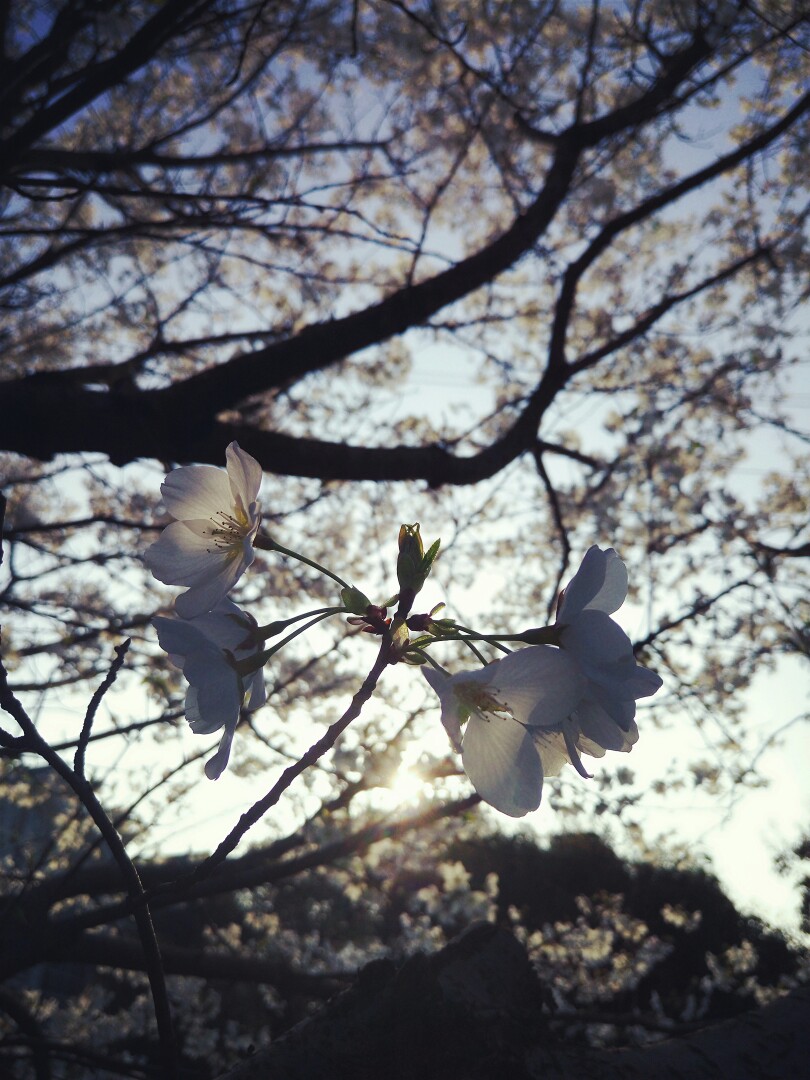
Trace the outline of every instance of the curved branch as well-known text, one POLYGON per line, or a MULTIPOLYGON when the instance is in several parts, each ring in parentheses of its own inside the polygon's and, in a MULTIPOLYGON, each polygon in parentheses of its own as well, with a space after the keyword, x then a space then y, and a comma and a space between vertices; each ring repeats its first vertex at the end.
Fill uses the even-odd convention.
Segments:
POLYGON ((551 363, 562 364, 565 360, 565 344, 567 329, 574 306, 579 284, 585 273, 619 235, 745 161, 753 155, 769 146, 810 110, 810 92, 808 92, 776 122, 729 153, 718 158, 709 165, 687 176, 638 204, 630 210, 610 220, 579 257, 566 270, 555 309, 549 352, 551 363))
MULTIPOLYGON (((3 424, 4 447, 42 460, 61 452, 101 450, 117 465, 148 455, 168 461, 190 460, 220 462, 222 444, 237 436, 268 471, 327 479, 425 479, 432 485, 473 483, 492 475, 533 446, 542 413, 571 373, 547 371, 524 413, 501 439, 474 456, 459 458, 442 447, 360 447, 239 428, 216 420, 219 413, 249 397, 334 365, 347 356, 384 341, 426 321, 444 307, 472 293, 512 266, 543 234, 566 196, 582 150, 598 137, 608 137, 629 123, 639 124, 658 114, 662 93, 671 91, 710 50, 698 41, 669 61, 665 72, 643 97, 605 118, 569 128, 560 137, 541 192, 529 208, 492 242, 452 267, 346 317, 305 327, 296 336, 235 357, 163 390, 144 391, 124 386, 105 392, 81 385, 81 372, 42 373, 14 381, 0 382, 0 412, 9 419, 3 424)), ((795 107, 753 140, 611 222, 567 272, 557 305, 550 349, 550 365, 562 370, 565 333, 580 276, 617 234, 771 143, 810 107, 810 94, 806 94, 795 107)))
POLYGON ((5 667, 0 662, 0 705, 19 725, 34 751, 41 756, 77 795, 108 845, 130 897, 134 901, 132 913, 136 923, 143 951, 151 989, 163 1064, 163 1073, 168 1080, 175 1075, 176 1048, 171 1014, 160 955, 149 908, 143 901, 144 891, 136 868, 126 850, 125 846, 99 801, 91 785, 80 772, 71 769, 42 737, 28 715, 9 689, 5 667))

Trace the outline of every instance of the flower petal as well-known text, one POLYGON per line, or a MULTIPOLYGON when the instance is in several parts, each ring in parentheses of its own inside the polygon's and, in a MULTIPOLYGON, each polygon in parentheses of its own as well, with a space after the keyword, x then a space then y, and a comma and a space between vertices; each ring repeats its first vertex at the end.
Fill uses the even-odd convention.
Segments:
POLYGON ((235 723, 232 727, 226 727, 216 753, 204 766, 204 770, 208 779, 213 780, 217 780, 227 766, 229 759, 231 747, 235 732, 235 723))
POLYGON ((508 717, 494 714, 472 714, 464 735, 462 760, 467 775, 482 798, 501 812, 513 817, 522 817, 539 806, 541 800, 543 776, 539 757, 530 733, 520 724, 508 717))
POLYGON ((263 476, 263 472, 259 463, 249 454, 240 448, 237 442, 233 440, 226 449, 227 476, 234 504, 240 497, 245 511, 249 513, 251 505, 256 503, 263 476))
POLYGON ((570 627, 564 629, 561 636, 562 645, 575 656, 590 681, 600 687, 607 699, 615 701, 636 699, 653 695, 663 684, 663 680, 655 673, 636 663, 631 642, 623 630, 607 616, 600 612, 586 611, 576 618, 570 627))
POLYGON ((493 698, 508 707, 515 719, 522 723, 549 728, 557 726, 568 716, 582 696, 585 684, 576 661, 562 650, 544 645, 517 650, 482 670, 490 673, 488 684, 493 698))
MULTIPOLYGON (((596 683, 590 683, 585 700, 597 703, 608 716, 623 732, 628 732, 636 714, 636 704, 635 699, 629 696, 621 697, 602 686, 596 683)), ((625 689, 624 693, 629 693, 625 689)))
POLYGON ((244 560, 236 558, 224 558, 217 564, 212 563, 210 567, 215 572, 205 576, 199 583, 194 585, 175 599, 175 609, 182 619, 190 619, 208 612, 224 599, 247 568, 244 560))
POLYGON ((439 695, 441 710, 441 721, 455 750, 460 753, 462 747, 462 737, 459 717, 460 705, 453 688, 453 679, 425 664, 421 669, 423 675, 430 686, 439 695))
POLYGON ((192 465, 175 469, 169 474, 161 485, 161 491, 166 509, 175 518, 179 520, 188 519, 209 518, 218 512, 226 511, 232 504, 231 486, 226 472, 213 466, 205 465, 192 465))
POLYGON ((578 570, 565 589, 557 618, 558 624, 565 624, 586 609, 594 609, 610 614, 620 608, 627 596, 628 576, 626 567, 613 548, 602 551, 594 544, 586 553, 578 570))
POLYGON ((594 758, 601 758, 605 756, 606 752, 602 746, 595 742, 581 735, 577 741, 577 745, 580 753, 585 754, 594 758))
POLYGON ((251 650, 239 650, 238 646, 245 640, 256 625, 255 621, 235 603, 226 596, 212 610, 188 620, 192 626, 198 629, 209 639, 222 649, 228 649, 233 652, 242 652, 247 656, 251 650))
POLYGON ((186 717, 195 733, 209 733, 218 729, 238 716, 243 696, 240 677, 228 662, 223 651, 198 628, 187 621, 156 616, 153 620, 161 646, 165 651, 182 659, 182 671, 190 686, 186 701, 186 717))
POLYGON ((208 652, 211 656, 219 654, 219 650, 214 643, 210 642, 200 629, 185 621, 159 616, 155 616, 152 620, 152 624, 157 632, 160 645, 169 654, 184 657, 189 653, 196 650, 203 650, 208 652))
POLYGON ((191 585, 212 573, 212 560, 226 560, 229 554, 219 551, 212 545, 211 539, 188 527, 187 523, 176 521, 166 527, 160 537, 144 553, 144 562, 158 580, 171 585, 191 585))
POLYGON ((263 670, 259 669, 252 675, 248 677, 247 684, 247 693, 245 707, 249 711, 255 711, 266 703, 267 697, 266 687, 263 670))
POLYGON ((553 777, 559 775, 564 765, 569 764, 570 760, 563 735, 558 731, 545 731, 539 728, 534 728, 531 732, 535 746, 540 757, 541 764, 544 777, 553 777))
POLYGON ((582 612, 562 629, 560 637, 561 647, 575 657, 590 678, 597 678, 600 674, 609 680, 620 670, 627 676, 635 665, 632 644, 623 629, 604 612, 589 609, 582 612))
MULTIPOLYGON (((626 731, 621 727, 603 706, 600 702, 586 699, 577 706, 575 716, 582 738, 605 750, 620 751, 628 751, 638 737, 638 730, 631 716, 626 731)), ((587 753, 591 752, 583 747, 580 742, 581 749, 587 753)))
POLYGON ((239 713, 244 694, 240 677, 228 663, 223 654, 218 651, 217 662, 199 652, 195 652, 186 658, 183 671, 189 683, 197 689, 196 704, 200 718, 199 725, 193 729, 198 733, 213 731, 235 720, 239 713))

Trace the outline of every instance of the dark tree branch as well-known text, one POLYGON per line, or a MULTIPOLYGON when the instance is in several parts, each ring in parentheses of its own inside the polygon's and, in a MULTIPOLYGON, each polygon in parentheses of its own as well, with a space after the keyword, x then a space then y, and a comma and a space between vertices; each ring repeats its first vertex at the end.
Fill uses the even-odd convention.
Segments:
MULTIPOLYGON (((211 6, 210 0, 168 0, 134 34, 130 40, 114 55, 90 67, 85 77, 78 80, 72 88, 38 111, 27 121, 0 143, 0 157, 4 171, 8 170, 18 155, 40 138, 73 116, 114 86, 122 84, 128 76, 151 60, 164 42, 179 32, 188 16, 195 12, 200 12, 211 6)), ((64 46, 56 19, 52 34, 58 42, 60 57, 64 46)))
MULTIPOLYGON (((173 945, 161 942, 161 953, 166 974, 195 976, 210 980, 242 981, 275 986, 282 994, 301 993, 317 998, 328 998, 343 987, 348 979, 299 971, 285 961, 173 945)), ((100 967, 112 967, 141 972, 145 971, 143 952, 138 941, 122 936, 94 933, 78 935, 63 952, 53 957, 53 961, 64 964, 90 964, 100 967)))
MULTIPOLYGON (((474 483, 496 472, 533 445, 540 416, 568 377, 561 370, 554 376, 548 370, 525 413, 505 435, 477 455, 461 458, 440 447, 366 447, 299 438, 226 424, 215 419, 217 412, 249 396, 329 366, 351 354, 422 323, 447 304, 470 293, 516 261, 541 236, 567 191, 581 147, 579 128, 572 128, 560 145, 541 194, 530 209, 494 242, 450 269, 345 318, 306 327, 293 337, 240 356, 160 391, 97 392, 75 382, 80 370, 36 375, 0 383, 0 412, 11 419, 3 428, 5 448, 43 459, 56 453, 95 449, 106 453, 121 465, 139 456, 219 462, 223 443, 235 436, 269 471, 328 479, 426 479, 431 485, 474 483)), ((810 94, 805 94, 797 104, 767 129, 742 146, 610 222, 577 261, 568 268, 556 307, 549 354, 552 367, 564 368, 564 341, 580 278, 617 235, 771 144, 810 108, 810 94)))
MULTIPOLYGON (((381 839, 401 838, 442 819, 466 813, 481 803, 478 794, 432 808, 397 821, 386 818, 362 827, 334 841, 294 857, 282 857, 307 841, 299 833, 226 862, 192 886, 194 868, 190 859, 179 857, 160 863, 146 863, 138 871, 147 890, 144 897, 153 911, 200 899, 278 883, 315 868, 331 865, 351 855, 360 853, 381 839)), ((90 910, 49 920, 46 912, 55 903, 84 895, 103 896, 122 892, 120 880, 111 866, 91 865, 75 874, 70 872, 27 889, 22 899, 27 916, 36 933, 22 941, 15 935, 7 937, 0 952, 0 979, 55 956, 61 956, 81 934, 89 930, 112 925, 130 916, 139 900, 130 899, 106 904, 97 904, 90 910)))
POLYGON ((113 151, 70 150, 57 147, 32 148, 23 158, 19 167, 50 173, 62 177, 86 179, 88 175, 101 175, 126 172, 136 166, 150 166, 173 171, 195 169, 228 168, 238 164, 257 164, 266 160, 359 150, 386 150, 392 142, 388 140, 360 140, 328 141, 287 145, 269 145, 238 151, 182 156, 160 153, 150 146, 137 149, 122 149, 113 151))
POLYGON ((68 766, 41 736, 33 722, 9 689, 5 667, 0 662, 0 705, 19 725, 28 741, 31 749, 44 759, 77 795, 107 843, 131 899, 137 901, 132 913, 136 923, 145 959, 152 995, 160 1045, 165 1080, 174 1078, 177 1053, 171 1014, 160 955, 149 908, 143 901, 144 893, 138 873, 123 843, 86 778, 68 766))
POLYGON ((732 169, 771 144, 794 125, 810 108, 810 91, 776 122, 731 152, 718 158, 714 162, 664 189, 608 222, 577 260, 569 265, 565 273, 555 310, 549 353, 551 363, 562 364, 565 360, 565 342, 569 323, 575 305, 578 286, 586 272, 618 236, 680 199, 732 169))
POLYGON ((35 1014, 25 1005, 18 995, 11 991, 0 987, 0 1011, 16 1024, 18 1031, 26 1037, 31 1049, 31 1060, 34 1070, 35 1080, 51 1080, 53 1073, 41 1025, 35 1014))

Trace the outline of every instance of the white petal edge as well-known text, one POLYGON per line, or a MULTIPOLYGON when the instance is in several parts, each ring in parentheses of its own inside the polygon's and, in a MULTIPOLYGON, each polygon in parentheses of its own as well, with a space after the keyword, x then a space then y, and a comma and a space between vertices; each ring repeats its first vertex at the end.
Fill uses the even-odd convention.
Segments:
POLYGON ((245 560, 236 558, 226 558, 211 567, 214 572, 199 583, 194 585, 175 599, 175 609, 182 619, 191 619, 209 612, 226 597, 247 568, 245 560))
POLYGON ((623 604, 627 594, 628 578, 626 567, 613 548, 602 550, 594 544, 586 553, 578 570, 566 587, 557 620, 561 624, 565 624, 585 609, 596 609, 609 614, 616 611, 623 604))
POLYGON ((458 713, 458 702, 453 688, 452 679, 441 672, 426 665, 421 668, 423 676, 439 698, 441 710, 441 721, 453 747, 457 752, 461 752, 462 744, 461 728, 458 713))
POLYGON ((576 720, 583 739, 595 744, 603 750, 626 751, 637 738, 637 729, 631 717, 627 725, 627 731, 623 729, 598 701, 587 700, 580 703, 576 711, 576 720), (630 741, 629 731, 635 730, 636 738, 630 741))
POLYGON ((250 511, 251 504, 256 503, 263 476, 263 472, 259 463, 248 453, 240 448, 237 442, 233 440, 226 449, 226 460, 228 477, 232 494, 240 496, 246 513, 250 511))
POLYGON ((235 722, 232 727, 228 727, 224 732, 217 751, 213 757, 205 764, 204 769, 206 777, 210 780, 217 780, 227 766, 230 757, 231 747, 235 732, 235 722))

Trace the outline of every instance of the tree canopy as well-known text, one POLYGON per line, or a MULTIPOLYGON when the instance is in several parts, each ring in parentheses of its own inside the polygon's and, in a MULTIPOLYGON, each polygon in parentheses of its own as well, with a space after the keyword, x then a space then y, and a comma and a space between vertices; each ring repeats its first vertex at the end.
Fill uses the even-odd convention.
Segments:
MULTIPOLYGON (((808 657, 808 435, 800 423, 807 297, 808 8, 799 0, 454 2, 450 0, 23 1, 0 6, 0 481, 4 490, 0 854, 4 854, 6 1052, 42 1076, 172 1074, 178 1045, 189 1077, 234 1064, 246 1031, 271 1029, 255 998, 222 1020, 208 1067, 201 1053, 213 979, 262 985, 268 1012, 292 1024, 366 961, 441 946, 476 917, 508 924, 553 970, 541 1011, 587 1003, 552 915, 532 922, 495 902, 506 869, 487 882, 451 845, 480 842, 479 803, 440 727, 436 702, 396 636, 436 631, 437 612, 478 633, 478 658, 449 632, 430 652, 453 672, 497 658, 495 640, 545 625, 590 545, 616 549, 630 572, 626 626, 638 661, 664 679, 663 691, 639 704, 638 730, 696 733, 688 751, 642 777, 628 758, 605 757, 586 782, 567 770, 544 786, 541 810, 568 828, 636 842, 631 861, 646 856, 645 799, 693 789, 729 804, 760 783, 761 751, 803 717, 775 692, 771 713, 750 724, 750 687, 769 673, 781 689, 808 657), (187 730, 182 673, 160 652, 152 618, 169 614, 175 593, 149 575, 143 556, 169 522, 159 484, 175 466, 223 463, 233 441, 264 471, 256 556, 234 596, 273 637, 291 637, 265 666, 268 705, 241 713, 227 775, 201 794, 211 741, 187 730), (397 530, 413 521, 443 545, 416 605, 397 573, 397 530), (211 847, 195 831, 208 791, 227 792, 211 847), (420 800, 408 803, 393 781, 409 763, 420 800), (107 1017, 94 1057, 82 1016, 107 1017), (401 903, 392 883, 420 878, 401 903), (363 591, 348 604, 338 584, 363 591)), ((766 930, 749 928, 714 944, 725 959, 689 978, 656 1013, 659 1027, 696 1021, 699 979, 736 995, 750 973, 749 1006, 786 993, 798 977, 795 955, 774 974, 732 950, 767 952, 766 930)), ((632 970, 664 962, 654 918, 572 884, 562 920, 634 942, 632 970)), ((618 1032, 659 1008, 619 979, 609 993, 618 1032)), ((635 870, 601 891, 627 899, 635 870)))

